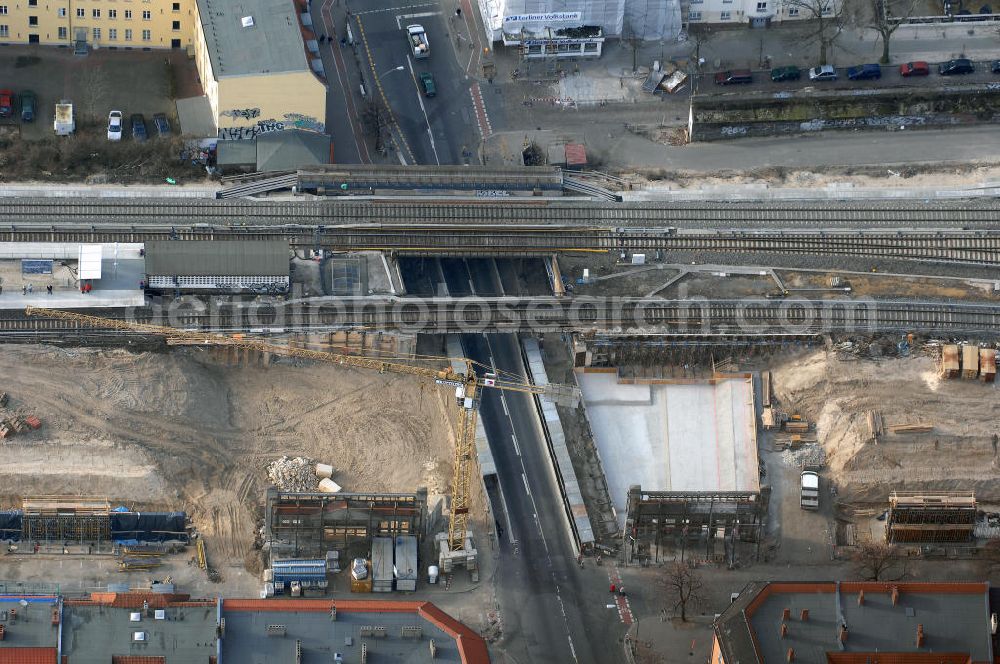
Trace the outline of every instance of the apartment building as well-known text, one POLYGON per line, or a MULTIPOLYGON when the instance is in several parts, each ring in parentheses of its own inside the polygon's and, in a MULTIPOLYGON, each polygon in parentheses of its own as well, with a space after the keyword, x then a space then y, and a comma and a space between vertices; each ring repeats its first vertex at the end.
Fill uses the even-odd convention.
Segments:
POLYGON ((82 42, 92 46, 129 49, 186 48, 193 43, 194 26, 193 0, 0 0, 0 43, 19 44, 68 45, 82 42))
POLYGON ((841 0, 767 0, 687 0, 687 21, 688 25, 703 24, 720 24, 747 25, 751 27, 765 27, 772 23, 816 18, 814 8, 822 10, 824 16, 833 16, 841 0))

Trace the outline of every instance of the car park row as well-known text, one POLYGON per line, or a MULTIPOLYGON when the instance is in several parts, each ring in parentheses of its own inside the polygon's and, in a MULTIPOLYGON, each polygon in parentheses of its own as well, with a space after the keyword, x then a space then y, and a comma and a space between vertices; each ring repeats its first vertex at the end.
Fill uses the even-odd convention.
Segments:
MULTIPOLYGON (((970 59, 959 58, 940 63, 937 68, 940 76, 970 74, 976 71, 975 65, 970 59)), ((718 85, 748 84, 753 83, 753 73, 747 69, 721 71, 715 74, 714 81, 718 85)), ((882 77, 883 68, 880 64, 870 63, 851 67, 846 70, 848 80, 876 80, 882 77)), ((800 79, 803 72, 797 66, 783 66, 771 69, 770 76, 772 82, 795 81, 800 79)), ((806 70, 810 81, 834 81, 838 79, 838 71, 833 65, 820 65, 806 70)), ((904 78, 929 75, 931 71, 930 64, 922 61, 903 63, 899 68, 899 75, 904 78)), ((989 65, 990 71, 995 74, 1000 74, 1000 60, 994 60, 989 65)))

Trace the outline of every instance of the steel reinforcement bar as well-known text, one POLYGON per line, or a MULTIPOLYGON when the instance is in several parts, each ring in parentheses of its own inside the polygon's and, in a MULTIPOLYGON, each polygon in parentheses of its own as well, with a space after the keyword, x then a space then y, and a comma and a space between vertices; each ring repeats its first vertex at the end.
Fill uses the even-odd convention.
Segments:
MULTIPOLYGON (((400 330, 415 333, 443 332, 597 330, 634 334, 644 332, 698 337, 705 335, 800 335, 835 333, 915 332, 925 334, 973 333, 990 336, 1000 334, 1000 305, 963 304, 896 300, 809 300, 792 298, 779 301, 764 299, 684 301, 628 298, 390 298, 326 299, 277 303, 234 303, 192 298, 172 301, 168 305, 91 312, 100 315, 180 328, 236 333, 280 333, 311 330, 358 329, 400 330)), ((0 311, 0 333, 14 336, 51 333, 61 337, 102 332, 68 321, 26 316, 21 310, 0 311)))
POLYGON ((690 226, 695 227, 745 228, 934 227, 1000 228, 1000 207, 991 201, 976 204, 914 201, 822 203, 814 205, 802 203, 605 203, 537 197, 527 198, 473 199, 412 198, 378 199, 337 198, 321 200, 177 199, 106 198, 85 199, 0 197, 0 222, 15 225, 28 222, 51 224, 69 222, 90 224, 123 223, 130 225, 153 224, 188 226, 201 223, 227 225, 403 223, 407 224, 554 224, 609 227, 629 226, 648 227, 690 226))

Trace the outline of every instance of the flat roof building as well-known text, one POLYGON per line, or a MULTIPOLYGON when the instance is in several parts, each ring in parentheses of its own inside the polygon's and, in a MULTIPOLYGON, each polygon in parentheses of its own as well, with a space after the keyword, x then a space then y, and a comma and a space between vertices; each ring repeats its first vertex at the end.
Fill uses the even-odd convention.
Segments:
POLYGON ((339 653, 345 662, 376 661, 388 664, 490 664, 484 639, 428 601, 392 601, 308 599, 193 599, 185 594, 144 591, 96 592, 84 599, 68 599, 53 595, 0 595, 0 664, 185 664, 272 664, 276 662, 333 662, 339 653))
POLYGON ((917 664, 985 664, 993 661, 989 583, 889 583, 873 582, 750 583, 715 621, 712 664, 759 664, 788 661, 821 664, 864 664, 875 662, 917 664))
POLYGON ((221 0, 198 0, 194 3, 196 28, 193 43, 196 64, 218 129, 218 138, 233 140, 251 139, 261 134, 295 128, 323 133, 325 129, 326 107, 326 84, 312 17, 304 0, 242 0, 238 3, 221 0))
POLYGON ((249 291, 287 291, 290 278, 290 260, 288 241, 149 241, 145 246, 145 271, 148 287, 154 289, 249 291))

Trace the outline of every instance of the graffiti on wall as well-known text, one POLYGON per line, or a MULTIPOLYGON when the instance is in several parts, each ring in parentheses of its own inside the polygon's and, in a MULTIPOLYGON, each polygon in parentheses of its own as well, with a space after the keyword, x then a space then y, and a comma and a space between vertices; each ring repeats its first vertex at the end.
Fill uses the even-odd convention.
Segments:
MULTIPOLYGON (((224 140, 251 140, 262 134, 289 129, 299 129, 323 133, 325 125, 314 117, 292 113, 284 114, 284 120, 269 119, 265 120, 258 120, 255 124, 242 126, 220 127, 218 133, 218 138, 224 140)), ((232 117, 234 111, 226 111, 222 114, 232 117)), ((247 111, 257 111, 259 116, 259 109, 243 109, 247 111)))
POLYGON ((223 111, 221 115, 235 119, 239 118, 248 120, 260 117, 260 108, 245 108, 243 109, 234 109, 223 111))
POLYGON ((285 130, 285 126, 282 122, 271 119, 259 121, 254 125, 229 127, 219 128, 218 137, 223 140, 251 140, 262 134, 272 132, 285 130))

